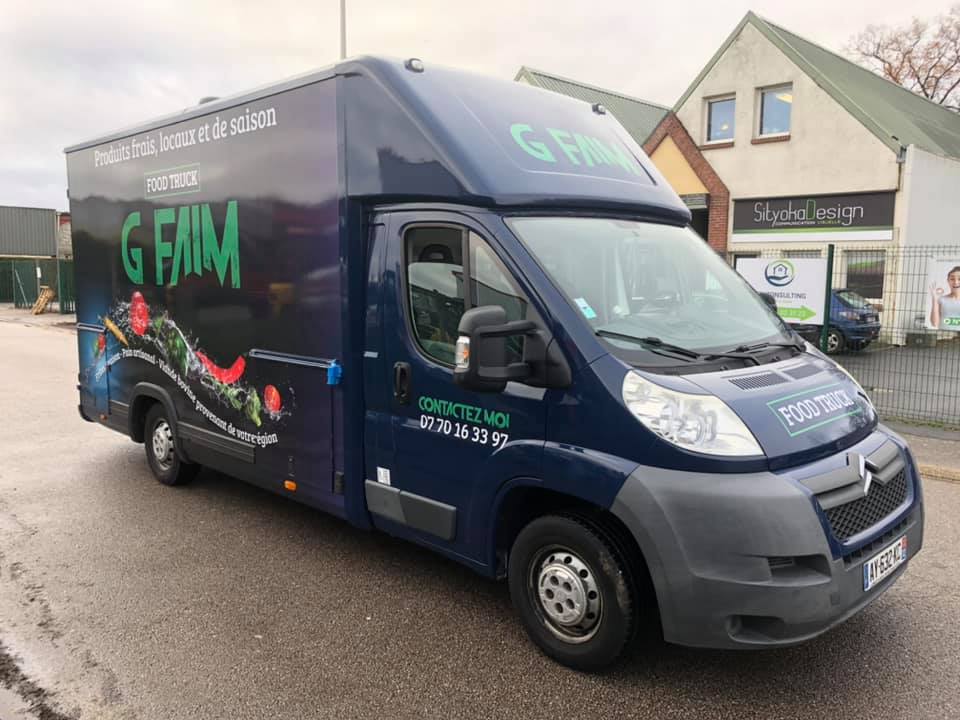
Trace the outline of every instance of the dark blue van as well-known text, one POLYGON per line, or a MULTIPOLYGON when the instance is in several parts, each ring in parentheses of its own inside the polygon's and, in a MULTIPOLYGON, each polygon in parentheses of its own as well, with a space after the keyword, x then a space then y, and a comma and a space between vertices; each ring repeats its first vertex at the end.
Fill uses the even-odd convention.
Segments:
POLYGON ((923 544, 923 511, 917 466, 902 439, 881 424, 867 395, 847 373, 792 332, 747 284, 688 228, 690 214, 648 159, 605 109, 530 87, 422 64, 367 57, 177 114, 67 149, 78 302, 80 414, 145 444, 148 464, 160 482, 177 486, 206 465, 346 519, 427 546, 492 578, 505 578, 529 637, 550 657, 578 669, 597 669, 618 659, 650 625, 672 643, 719 648, 773 647, 804 642, 848 618, 889 588, 923 544))
MULTIPOLYGON (((826 353, 834 354, 849 350, 863 350, 879 337, 881 326, 878 310, 857 292, 845 288, 831 290, 831 306, 830 321, 826 341, 826 353)), ((823 325, 793 325, 796 331, 811 342, 819 345, 823 325)))

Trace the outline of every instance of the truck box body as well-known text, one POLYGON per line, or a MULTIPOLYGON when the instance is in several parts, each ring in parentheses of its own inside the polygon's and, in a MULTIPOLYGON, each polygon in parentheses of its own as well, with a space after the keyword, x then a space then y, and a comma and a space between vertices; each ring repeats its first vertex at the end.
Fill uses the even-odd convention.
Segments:
POLYGON ((512 596, 531 637, 552 657, 582 670, 600 667, 620 655, 638 618, 641 588, 650 586, 665 639, 684 644, 735 648, 794 644, 828 630, 889 588, 922 544, 923 512, 918 472, 903 441, 880 424, 869 398, 847 373, 799 339, 725 263, 686 227, 691 214, 636 144, 604 108, 538 89, 408 61, 361 58, 67 149, 76 274, 81 415, 140 440, 157 479, 174 485, 199 465, 212 467, 348 519, 430 547, 491 577, 509 576, 512 596))

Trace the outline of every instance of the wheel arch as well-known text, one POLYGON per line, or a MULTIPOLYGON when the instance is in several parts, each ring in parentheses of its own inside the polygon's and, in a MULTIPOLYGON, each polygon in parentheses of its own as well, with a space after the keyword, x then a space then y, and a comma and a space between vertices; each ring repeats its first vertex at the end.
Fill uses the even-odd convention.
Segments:
POLYGON ((130 410, 128 418, 128 433, 134 441, 140 443, 144 442, 145 432, 145 421, 151 407, 157 403, 162 404, 173 428, 177 451, 179 453, 180 441, 178 431, 178 419, 173 401, 169 393, 162 387, 153 383, 141 382, 134 387, 131 393, 130 410))
POLYGON ((586 498, 547 488, 542 482, 532 478, 520 478, 505 485, 498 495, 490 541, 491 559, 497 577, 504 577, 510 547, 521 530, 534 519, 551 514, 574 514, 592 522, 615 534, 628 553, 637 558, 649 577, 645 555, 636 538, 625 523, 609 508, 603 507, 586 498))

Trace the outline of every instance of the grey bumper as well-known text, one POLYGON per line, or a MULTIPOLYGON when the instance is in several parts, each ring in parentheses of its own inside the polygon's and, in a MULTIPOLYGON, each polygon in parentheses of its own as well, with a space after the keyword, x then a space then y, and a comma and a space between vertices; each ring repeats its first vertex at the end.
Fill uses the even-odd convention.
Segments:
POLYGON ((846 620, 884 592, 902 573, 923 544, 923 509, 918 475, 909 454, 905 453, 914 499, 909 511, 899 511, 877 525, 876 532, 866 533, 868 544, 852 552, 838 545, 811 494, 788 473, 776 474, 766 472, 735 476, 681 472, 641 466, 625 482, 611 508, 634 535, 646 559, 657 594, 664 636, 668 642, 699 647, 736 648, 791 645, 805 641, 846 620), (866 593, 863 588, 863 564, 903 534, 907 536, 908 562, 866 593))

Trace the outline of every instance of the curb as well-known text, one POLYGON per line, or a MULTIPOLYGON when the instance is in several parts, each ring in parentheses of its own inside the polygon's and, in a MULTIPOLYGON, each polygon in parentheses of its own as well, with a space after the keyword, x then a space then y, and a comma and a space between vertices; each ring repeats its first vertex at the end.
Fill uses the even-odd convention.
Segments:
POLYGON ((920 463, 919 468, 921 476, 925 479, 932 479, 960 483, 960 471, 952 469, 942 466, 920 463))

